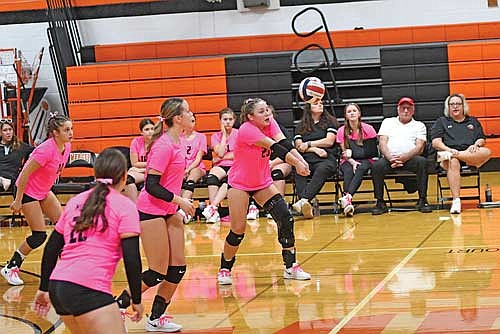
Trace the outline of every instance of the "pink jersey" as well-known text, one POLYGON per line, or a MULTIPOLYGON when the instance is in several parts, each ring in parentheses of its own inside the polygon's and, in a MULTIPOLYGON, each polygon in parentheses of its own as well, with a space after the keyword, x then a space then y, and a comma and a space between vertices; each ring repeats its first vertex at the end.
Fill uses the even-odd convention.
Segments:
POLYGON ((146 149, 145 140, 143 136, 140 136, 133 139, 130 146, 130 153, 134 153, 137 155, 139 163, 140 162, 146 162, 147 160, 147 153, 146 149))
POLYGON ((249 121, 245 122, 239 129, 234 151, 234 162, 228 175, 228 182, 231 187, 242 190, 249 191, 263 189, 269 186, 273 183, 269 165, 269 158, 271 154, 270 150, 254 144, 265 137, 273 138, 281 132, 279 126, 273 118, 268 126, 262 130, 249 121))
MULTIPOLYGON (((207 142, 206 137, 204 134, 197 132, 193 132, 194 138, 188 139, 184 136, 180 138, 181 143, 185 151, 186 161, 186 167, 190 166, 196 158, 198 152, 202 151, 204 154, 207 153, 207 142)), ((197 167, 205 171, 205 165, 201 160, 197 167)))
POLYGON ((133 202, 112 188, 106 198, 105 215, 109 224, 105 231, 101 232, 102 220, 99 220, 97 228, 91 228, 82 232, 73 231, 74 219, 80 215, 82 207, 93 189, 84 192, 70 199, 66 205, 63 213, 55 226, 55 230, 64 236, 65 245, 50 279, 72 282, 89 288, 111 294, 111 283, 118 263, 122 256, 121 239, 119 234, 141 232, 138 213, 133 202))
MULTIPOLYGON (((231 133, 228 138, 227 136, 226 145, 226 153, 229 152, 233 152, 235 148, 235 146, 237 135, 239 130, 237 129, 232 129, 231 133)), ((222 136, 222 132, 219 131, 219 132, 212 134, 211 139, 211 147, 212 149, 221 142, 222 136)), ((232 166, 233 164, 233 160, 225 159, 227 160, 222 160, 218 161, 213 165, 215 166, 232 166)))
MULTIPOLYGON (((361 122, 361 127, 363 135, 364 140, 368 139, 375 138, 377 137, 377 133, 375 129, 370 125, 366 123, 361 122)), ((344 143, 344 138, 345 126, 341 126, 338 130, 337 132, 336 141, 341 144, 344 143)), ((358 132, 356 131, 357 132, 349 134, 349 139, 354 140, 354 141, 358 140, 358 132)), ((347 160, 343 159, 342 157, 341 163, 342 163, 347 160)))
MULTIPOLYGON (((175 195, 180 195, 186 164, 185 153, 182 145, 174 143, 171 139, 169 135, 166 133, 155 141, 149 153, 146 168, 146 179, 149 170, 152 169, 161 172, 160 185, 167 189, 175 195)), ((139 194, 137 201, 137 209, 142 212, 153 215, 159 215, 174 214, 177 210, 177 204, 165 201, 149 194, 144 187, 139 194)))
MULTIPOLYGON (((26 165, 32 160, 36 161, 41 166, 29 176, 24 192, 27 195, 37 200, 43 200, 50 191, 53 185, 61 173, 68 160, 71 150, 71 143, 65 143, 63 153, 60 152, 54 138, 52 137, 47 140, 35 148, 31 154, 26 165)), ((19 177, 16 182, 18 186, 19 177)))

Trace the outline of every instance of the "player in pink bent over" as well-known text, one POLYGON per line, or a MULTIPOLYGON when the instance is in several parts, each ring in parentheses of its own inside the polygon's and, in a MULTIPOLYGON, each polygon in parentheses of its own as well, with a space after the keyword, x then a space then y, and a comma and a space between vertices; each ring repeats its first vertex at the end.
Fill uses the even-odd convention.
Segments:
MULTIPOLYGON (((147 159, 145 187, 141 191, 137 200, 137 204, 142 230, 141 236, 143 248, 147 259, 149 268, 142 273, 142 292, 158 284, 158 290, 153 302, 151 313, 146 322, 145 331, 174 332, 181 330, 182 326, 171 322, 169 315, 164 314, 176 290, 186 271, 186 261, 184 251, 184 229, 182 217, 177 211, 179 207, 188 215, 194 215, 194 206, 189 199, 180 197, 181 188, 186 165, 185 153, 180 138, 182 132, 192 124, 192 114, 186 101, 179 98, 169 98, 163 103, 160 114, 161 120, 156 125, 147 159)), ((124 290, 116 299, 121 308, 126 308, 130 303, 129 291, 124 290)))
POLYGON ((131 167, 128 172, 127 183, 123 194, 130 198, 135 202, 137 199, 138 193, 137 184, 143 183, 145 178, 144 176, 147 158, 147 148, 150 144, 154 129, 154 122, 148 118, 140 120, 139 127, 141 131, 141 136, 134 138, 130 145, 130 159, 131 167))
POLYGON ((282 255, 285 267, 284 272, 284 278, 289 279, 306 280, 310 279, 310 275, 302 270, 296 261, 296 255, 294 233, 294 220, 288 209, 286 202, 274 185, 269 166, 269 158, 272 151, 284 161, 294 165, 298 174, 306 176, 310 173, 308 165, 289 141, 288 142, 273 117, 270 109, 265 101, 259 98, 246 99, 241 109, 241 124, 236 141, 234 152, 234 162, 228 180, 229 186, 228 195, 231 220, 231 229, 225 240, 224 250, 221 256, 221 264, 218 274, 218 281, 220 285, 232 284, 231 270, 235 261, 235 255, 244 236, 246 225, 246 215, 250 196, 268 212, 271 214, 278 227, 278 240, 282 247, 282 255))
POLYGON ((97 184, 93 189, 83 192, 69 200, 46 245, 42 259, 40 287, 35 297, 34 309, 40 316, 45 316, 49 309, 50 303, 72 333, 126 333, 125 327, 122 321, 119 309, 111 293, 111 284, 118 262, 123 256, 125 268, 132 296, 134 314, 130 317, 136 322, 142 318, 143 308, 141 304, 141 284, 140 277, 142 269, 139 247, 139 235, 141 231, 138 214, 134 203, 119 192, 125 187, 127 172, 127 162, 122 153, 113 149, 106 149, 96 158, 94 170, 97 184))
POLYGON ((226 197, 227 191, 227 179, 228 173, 233 163, 233 155, 234 147, 238 130, 233 128, 236 118, 234 111, 230 108, 224 108, 219 112, 221 125, 221 131, 214 133, 211 137, 211 146, 213 150, 213 166, 207 176, 207 180, 210 203, 202 212, 208 223, 214 223, 220 221, 219 214, 217 210, 219 203, 226 197))
MULTIPOLYGON (((181 197, 190 199, 193 197, 193 193, 195 189, 195 183, 199 181, 206 173, 206 169, 202 159, 203 155, 207 153, 207 141, 205 135, 194 130, 195 124, 195 116, 192 115, 191 125, 184 131, 183 135, 180 139, 185 151, 186 159, 186 168, 184 176, 184 180, 182 186, 181 197)), ((183 217, 184 224, 188 224, 192 217, 187 215, 181 210, 178 211, 183 217)))
POLYGON ((48 121, 47 132, 50 138, 35 148, 16 181, 17 190, 14 200, 10 206, 11 210, 16 213, 22 211, 31 230, 31 234, 14 253, 12 257, 0 272, 10 285, 21 285, 25 283, 19 276, 19 270, 25 257, 33 250, 41 246, 47 238, 44 214, 53 222, 57 221, 62 212, 61 204, 51 189, 68 160, 71 150, 70 142, 73 136, 72 122, 67 117, 62 115, 52 114, 48 121))

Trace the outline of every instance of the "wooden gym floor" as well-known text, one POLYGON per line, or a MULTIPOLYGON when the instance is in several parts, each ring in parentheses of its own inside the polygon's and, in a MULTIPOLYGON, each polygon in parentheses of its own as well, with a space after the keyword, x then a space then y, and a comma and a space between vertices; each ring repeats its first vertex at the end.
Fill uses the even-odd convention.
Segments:
MULTIPOLYGON (((183 333, 384 333, 500 333, 500 240, 499 209, 477 209, 473 202, 465 202, 462 214, 451 216, 447 210, 437 210, 429 214, 414 212, 393 212, 380 216, 363 213, 350 218, 326 215, 310 220, 297 220, 295 229, 299 262, 313 276, 310 281, 283 281, 280 248, 276 240, 276 224, 265 218, 250 222, 233 271, 234 286, 218 287, 216 280, 220 254, 228 228, 224 225, 209 225, 197 222, 186 226, 186 253, 188 257, 188 270, 169 309, 176 322, 184 326, 183 333)), ((36 250, 26 259, 21 276, 27 283, 21 287, 10 287, 3 279, 0 283, 0 333, 69 333, 52 310, 46 319, 38 318, 30 309, 39 280, 41 250, 36 250)), ((0 261, 6 261, 29 231, 26 227, 0 228, 0 261)), ((493 185, 493 196, 500 196, 500 173, 482 173, 482 187, 488 182, 493 185)), ((127 284, 121 264, 114 280, 114 290, 117 294, 127 284)), ((143 322, 137 324, 126 320, 129 333, 145 333, 143 322)), ((154 293, 152 288, 144 296, 145 309, 149 312, 154 293)))

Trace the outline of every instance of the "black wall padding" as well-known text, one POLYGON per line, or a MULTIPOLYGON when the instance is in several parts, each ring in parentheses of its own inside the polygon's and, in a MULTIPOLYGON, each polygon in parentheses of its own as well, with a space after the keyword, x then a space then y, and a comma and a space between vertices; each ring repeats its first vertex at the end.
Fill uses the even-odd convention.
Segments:
POLYGON ((448 82, 438 82, 436 83, 413 83, 407 84, 385 85, 383 86, 382 91, 384 103, 396 103, 401 97, 406 96, 412 97, 416 103, 427 101, 443 101, 449 94, 449 86, 448 82))
POLYGON ((282 73, 265 73, 255 74, 235 75, 227 76, 226 80, 228 92, 255 92, 259 93, 263 91, 284 90, 290 90, 292 80, 289 72, 282 73))
POLYGON ((380 50, 381 60, 382 91, 383 103, 383 113, 385 117, 397 115, 397 101, 404 96, 412 97, 417 104, 415 118, 419 120, 433 120, 442 115, 442 103, 449 94, 449 77, 447 44, 428 44, 426 45, 419 45, 383 48, 380 50))
MULTIPOLYGON (((291 108, 292 102, 292 96, 290 91, 278 91, 276 92, 263 92, 256 94, 254 94, 268 102, 268 104, 273 105, 276 110, 287 109, 291 108)), ((234 110, 240 110, 243 102, 245 98, 252 97, 247 93, 228 93, 227 97, 228 101, 228 106, 234 110)))
POLYGON ((240 56, 229 56, 225 58, 226 71, 226 75, 249 74, 281 72, 288 72, 289 74, 292 57, 292 53, 280 53, 278 54, 252 55, 240 56))
POLYGON ((428 45, 407 46, 399 47, 393 47, 381 48, 380 51, 381 66, 383 67, 387 66, 406 65, 425 64, 448 63, 447 44, 430 44, 428 45))
MULTIPOLYGON (((338 67, 333 68, 334 78, 335 76, 336 81, 353 80, 380 79, 381 75, 381 69, 379 63, 375 63, 371 64, 345 65, 338 67)), ((320 78, 324 82, 331 82, 332 80, 329 72, 327 67, 322 67, 310 73, 304 73, 300 72, 294 68, 292 68, 292 73, 293 81, 298 83, 302 81, 306 77, 314 76, 320 78)))
MULTIPOLYGON (((435 121, 439 117, 443 115, 443 102, 416 102, 414 118, 420 121, 435 121)), ((383 113, 384 117, 392 117, 397 116, 397 103, 391 104, 383 104, 383 113)))

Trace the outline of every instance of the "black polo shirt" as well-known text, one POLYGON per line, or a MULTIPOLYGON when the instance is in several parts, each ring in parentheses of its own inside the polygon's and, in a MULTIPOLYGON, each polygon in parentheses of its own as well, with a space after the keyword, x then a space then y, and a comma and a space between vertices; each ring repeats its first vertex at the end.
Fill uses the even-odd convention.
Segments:
POLYGON ((21 143, 21 147, 17 150, 13 150, 10 144, 5 145, 0 143, 0 177, 8 178, 14 181, 16 180, 23 162, 27 157, 33 150, 34 148, 24 143, 21 143))
POLYGON ((466 116, 464 120, 461 122, 454 121, 451 117, 441 117, 437 119, 432 128, 431 135, 431 139, 441 138, 444 144, 449 147, 461 151, 466 150, 469 146, 474 144, 477 140, 485 137, 482 127, 478 120, 472 116, 466 116))
MULTIPOLYGON (((319 140, 326 138, 328 132, 337 135, 337 129, 335 125, 331 123, 328 124, 326 129, 322 129, 317 123, 315 123, 311 132, 299 134, 297 130, 300 124, 297 126, 296 131, 297 134, 295 135, 294 140, 300 139, 304 142, 319 140)), ((335 142, 334 145, 328 148, 322 148, 327 151, 328 155, 326 158, 321 158, 316 154, 312 152, 307 152, 302 154, 304 158, 308 163, 312 163, 322 161, 328 159, 336 161, 336 157, 338 153, 337 146, 335 142)))

